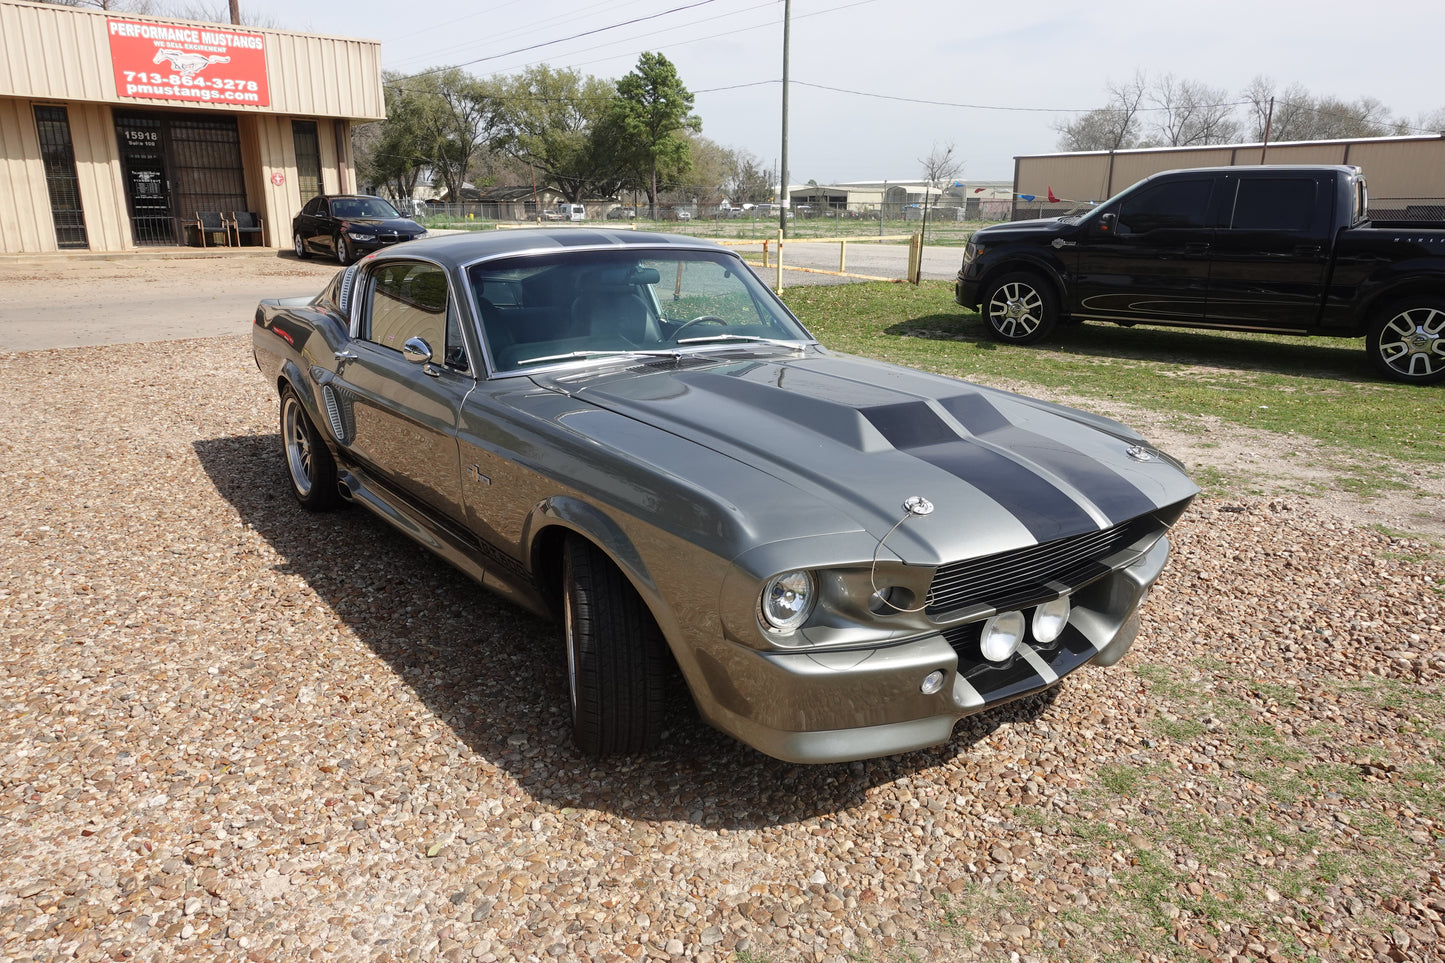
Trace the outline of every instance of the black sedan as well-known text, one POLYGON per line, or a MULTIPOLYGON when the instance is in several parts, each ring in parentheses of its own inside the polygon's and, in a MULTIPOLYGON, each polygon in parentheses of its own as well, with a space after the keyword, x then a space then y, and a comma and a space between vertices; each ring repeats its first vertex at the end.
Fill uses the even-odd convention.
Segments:
POLYGON ((344 266, 362 255, 396 243, 426 236, 426 229, 416 222, 403 216, 384 198, 365 195, 318 195, 310 200, 293 221, 293 240, 296 256, 307 259, 313 253, 333 256, 344 266))

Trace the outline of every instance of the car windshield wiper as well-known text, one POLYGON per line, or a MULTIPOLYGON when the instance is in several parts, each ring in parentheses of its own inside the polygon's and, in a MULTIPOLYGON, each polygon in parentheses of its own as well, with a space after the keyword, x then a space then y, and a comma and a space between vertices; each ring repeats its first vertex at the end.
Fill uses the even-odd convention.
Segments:
POLYGON ((644 350, 640 349, 626 350, 602 350, 581 350, 552 355, 523 359, 516 362, 517 367, 548 362, 594 358, 625 356, 649 356, 676 357, 678 353, 675 349, 659 350, 644 350))
POLYGON ((688 345, 727 342, 761 343, 776 346, 784 347, 801 352, 805 346, 804 342, 790 341, 759 336, 728 334, 716 334, 678 340, 675 344, 682 345, 688 345))

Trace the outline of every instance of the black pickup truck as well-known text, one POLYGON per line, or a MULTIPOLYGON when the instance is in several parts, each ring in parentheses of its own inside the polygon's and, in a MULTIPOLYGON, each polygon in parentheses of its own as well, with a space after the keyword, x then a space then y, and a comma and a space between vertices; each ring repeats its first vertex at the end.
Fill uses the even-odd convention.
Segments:
POLYGON ((1104 321, 1127 326, 1139 323, 1305 335, 1365 337, 1368 355, 1383 376, 1406 383, 1427 384, 1445 380, 1445 222, 1369 220, 1365 177, 1359 168, 1340 166, 1259 166, 1176 170, 1152 175, 1082 215, 998 225, 979 230, 968 243, 954 293, 958 305, 980 309, 993 337, 1005 342, 1028 345, 1044 338, 1061 322, 1104 321))

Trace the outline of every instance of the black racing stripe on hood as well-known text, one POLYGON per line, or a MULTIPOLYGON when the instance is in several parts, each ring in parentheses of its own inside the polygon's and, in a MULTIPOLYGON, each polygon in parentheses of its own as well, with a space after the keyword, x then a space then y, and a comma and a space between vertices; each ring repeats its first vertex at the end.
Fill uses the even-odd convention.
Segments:
POLYGON ((1012 425, 984 396, 962 395, 943 399, 939 403, 972 434, 1022 456, 1048 469, 1077 488, 1115 524, 1154 510, 1156 503, 1133 484, 1094 458, 1053 439, 1012 425))
POLYGON ((985 447, 963 439, 923 402, 907 402, 863 409, 863 413, 891 445, 961 479, 979 489, 1011 513, 1039 543, 1099 528, 1093 517, 1065 493, 1023 465, 985 447))

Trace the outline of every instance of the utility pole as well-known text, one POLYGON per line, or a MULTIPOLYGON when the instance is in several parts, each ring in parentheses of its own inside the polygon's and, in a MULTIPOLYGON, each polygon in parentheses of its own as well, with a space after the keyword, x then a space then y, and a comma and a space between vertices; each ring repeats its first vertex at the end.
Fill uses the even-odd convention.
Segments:
POLYGON ((790 202, 788 194, 788 130, 789 108, 789 57, 791 0, 785 0, 782 69, 782 131, 781 154, 781 195, 779 209, 779 228, 780 236, 785 236, 790 202))
POLYGON ((240 0, 230 0, 229 6, 230 8, 231 23, 234 25, 241 25, 240 0))
POLYGON ((1271 96, 1268 107, 1268 111, 1265 123, 1263 141, 1261 152, 1260 163, 1264 164, 1270 137, 1272 122, 1272 116, 1274 108, 1274 97, 1271 96))

